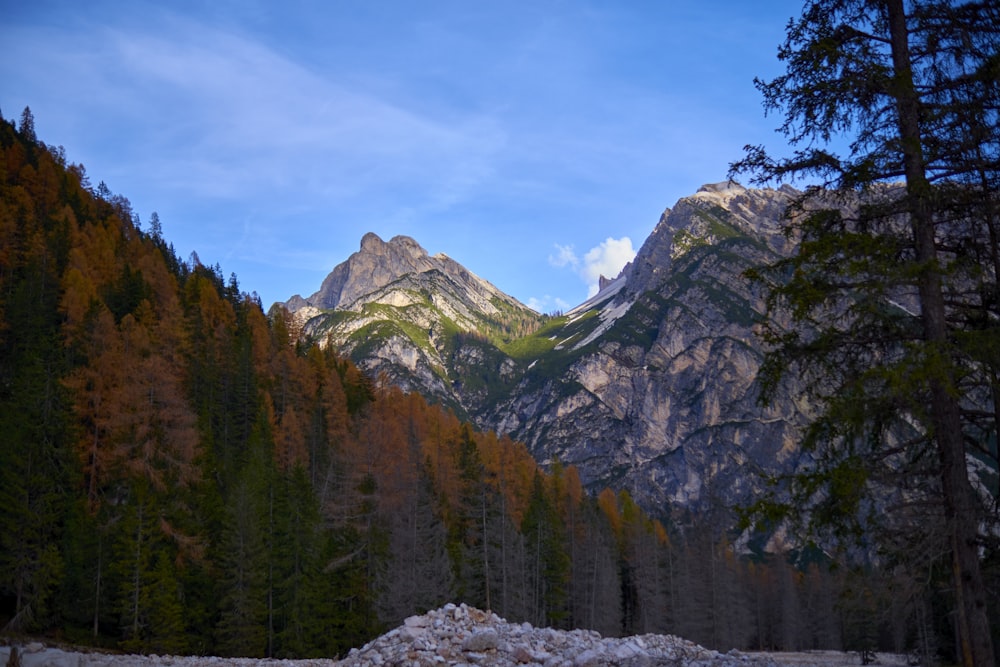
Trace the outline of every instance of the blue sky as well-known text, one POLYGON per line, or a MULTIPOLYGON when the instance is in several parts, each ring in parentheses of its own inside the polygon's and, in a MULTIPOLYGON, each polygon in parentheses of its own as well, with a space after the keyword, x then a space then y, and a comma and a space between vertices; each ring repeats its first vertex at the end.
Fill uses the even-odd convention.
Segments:
POLYGON ((185 259, 195 250, 203 262, 237 274, 242 290, 258 292, 265 307, 298 293, 309 296, 333 267, 358 249, 363 234, 410 235, 431 253, 444 252, 501 289, 545 313, 585 301, 600 272, 613 276, 642 244, 664 210, 705 183, 720 181, 747 142, 781 147, 780 117, 765 117, 753 77, 771 78, 782 72, 775 54, 789 19, 801 12, 802 0, 601 1, 225 0, 194 2, 1 0, 0 113, 15 121, 28 104, 41 141, 65 148, 69 162, 83 163, 91 180, 127 197, 144 224, 157 211, 166 237, 185 259))

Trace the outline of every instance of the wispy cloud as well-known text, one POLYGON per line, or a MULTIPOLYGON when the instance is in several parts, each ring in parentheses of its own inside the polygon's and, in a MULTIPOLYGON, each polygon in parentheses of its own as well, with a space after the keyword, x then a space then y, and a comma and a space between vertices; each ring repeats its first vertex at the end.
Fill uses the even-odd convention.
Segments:
POLYGON ((120 35, 120 52, 146 81, 156 77, 172 88, 171 98, 190 100, 192 112, 203 122, 197 127, 209 169, 220 166, 238 172, 230 182, 283 187, 285 178, 305 179, 309 186, 334 199, 369 194, 371 188, 422 187, 426 198, 443 202, 454 200, 489 173, 489 157, 503 138, 489 119, 470 116, 444 120, 426 116, 335 80, 322 77, 260 45, 235 36, 202 30, 192 42, 151 42, 142 36, 120 35))
POLYGON ((572 245, 563 246, 555 243, 556 254, 549 254, 548 261, 551 266, 558 268, 562 268, 568 266, 575 268, 579 266, 579 260, 575 253, 572 245))
POLYGON ((98 38, 89 35, 73 39, 41 39, 49 45, 47 77, 65 76, 65 93, 82 99, 98 113, 104 104, 107 116, 133 125, 117 128, 130 139, 143 168, 163 184, 192 195, 236 200, 266 189, 279 199, 284 192, 309 192, 308 200, 331 203, 403 189, 413 198, 412 205, 443 208, 468 195, 493 172, 492 161, 507 139, 497 120, 488 115, 464 109, 440 116, 391 100, 358 84, 314 69, 248 37, 171 15, 165 15, 156 33, 122 27, 103 27, 98 38))
POLYGON ((756 45, 778 43, 785 15, 776 23, 774 36, 748 25, 771 25, 759 6, 729 1, 725 11, 676 3, 631 5, 600 3, 283 3, 165 3, 113 0, 91 4, 48 0, 24 4, 0 25, 0 42, 12 56, 0 62, 0 101, 8 117, 30 103, 45 141, 65 145, 70 159, 84 162, 90 174, 131 199, 143 217, 158 209, 174 243, 208 257, 230 258, 242 281, 285 299, 290 266, 321 272, 348 256, 365 231, 409 234, 430 249, 442 249, 516 295, 548 293, 571 300, 596 287, 598 274, 614 275, 630 250, 622 241, 648 233, 660 210, 705 183, 720 180, 744 144, 769 141, 774 119, 755 125, 760 103, 752 81, 773 51, 756 45), (609 234, 615 237, 588 252, 581 251, 609 234), (661 39, 668 25, 677 39, 661 39))

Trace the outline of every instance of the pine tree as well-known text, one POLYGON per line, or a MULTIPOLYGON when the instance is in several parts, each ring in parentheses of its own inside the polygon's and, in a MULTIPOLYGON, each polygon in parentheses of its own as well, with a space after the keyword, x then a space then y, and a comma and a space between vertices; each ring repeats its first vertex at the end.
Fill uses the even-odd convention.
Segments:
POLYGON ((483 547, 485 543, 482 531, 482 513, 485 489, 484 470, 480 455, 470 427, 465 423, 458 432, 454 450, 457 491, 449 509, 449 550, 456 576, 458 599, 474 606, 485 608, 488 595, 483 547))
POLYGON ((149 600, 150 606, 149 621, 150 629, 149 638, 145 645, 146 650, 159 654, 184 655, 189 649, 186 628, 182 589, 177 576, 177 569, 167 550, 159 550, 156 555, 150 579, 150 589, 149 600))
POLYGON ((808 432, 806 445, 819 448, 821 467, 804 482, 813 492, 824 487, 831 502, 815 513, 839 523, 863 513, 861 528, 880 517, 867 511, 870 489, 901 486, 935 504, 949 529, 961 661, 969 667, 994 664, 992 635, 979 554, 979 527, 995 498, 982 498, 969 482, 968 455, 992 456, 986 443, 996 435, 995 358, 981 342, 996 335, 995 310, 981 296, 996 293, 996 263, 975 267, 966 261, 968 247, 994 253, 1000 161, 998 59, 1000 8, 993 2, 944 3, 918 0, 808 1, 800 20, 791 22, 780 54, 787 72, 770 82, 758 82, 767 108, 786 112, 782 129, 793 145, 806 145, 789 158, 775 159, 756 146, 734 171, 754 171, 762 182, 800 176, 820 178, 824 188, 810 188, 793 208, 789 232, 800 239, 797 256, 776 266, 767 339, 775 346, 763 368, 772 390, 787 371, 801 372, 824 413, 808 432), (843 156, 826 147, 841 133, 848 143, 843 156), (786 331, 781 314, 790 314, 794 328, 786 331))
POLYGON ((319 506, 304 467, 300 465, 281 477, 279 494, 281 499, 276 512, 277 524, 276 546, 274 554, 277 585, 276 597, 279 610, 280 627, 276 639, 276 654, 289 657, 313 655, 319 635, 323 632, 322 618, 316 614, 316 608, 325 602, 317 597, 313 586, 321 566, 320 557, 321 543, 319 506))
POLYGON ((106 530, 89 511, 83 499, 78 499, 71 507, 65 518, 66 530, 63 553, 66 574, 60 590, 61 614, 67 625, 73 628, 86 628, 89 632, 81 631, 81 636, 86 636, 91 642, 99 639, 102 622, 107 623, 105 617, 110 606, 107 600, 106 571, 108 558, 106 546, 106 530))
POLYGON ((116 527, 116 539, 113 549, 113 572, 116 584, 116 607, 119 614, 123 648, 128 651, 141 652, 145 650, 150 627, 151 597, 153 578, 152 573, 155 553, 157 548, 155 532, 155 510, 150 501, 149 490, 140 484, 131 490, 135 497, 128 498, 121 520, 116 527))

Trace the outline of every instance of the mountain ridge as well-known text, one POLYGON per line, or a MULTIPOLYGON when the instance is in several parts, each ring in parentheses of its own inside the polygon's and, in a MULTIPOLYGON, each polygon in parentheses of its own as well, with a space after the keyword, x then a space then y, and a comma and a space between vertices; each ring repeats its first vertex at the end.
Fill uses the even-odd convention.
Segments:
POLYGON ((760 480, 745 474, 744 466, 769 470, 795 464, 796 431, 805 420, 807 407, 785 399, 766 409, 758 406, 756 375, 764 354, 752 327, 764 308, 763 295, 743 277, 743 270, 788 254, 795 244, 782 233, 786 205, 797 192, 791 188, 753 190, 731 181, 706 185, 665 210, 633 259, 614 279, 603 279, 598 293, 560 316, 541 316, 443 255, 430 256, 410 237, 395 237, 388 242, 366 233, 359 251, 333 269, 319 290, 308 299, 294 297, 284 304, 302 323, 303 335, 337 347, 368 372, 448 406, 480 426, 522 440, 542 465, 573 464, 589 488, 625 488, 649 507, 699 508, 723 493, 725 503, 736 502, 754 492, 760 480))

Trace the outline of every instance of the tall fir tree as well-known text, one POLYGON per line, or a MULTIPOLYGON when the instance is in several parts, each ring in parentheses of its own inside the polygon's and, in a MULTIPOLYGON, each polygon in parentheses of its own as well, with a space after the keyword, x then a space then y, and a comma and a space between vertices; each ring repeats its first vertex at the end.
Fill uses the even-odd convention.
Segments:
POLYGON ((802 373, 823 414, 808 431, 806 445, 816 447, 825 471, 803 478, 814 497, 821 485, 832 502, 819 512, 837 521, 861 511, 868 526, 879 516, 866 510, 870 490, 887 486, 888 475, 934 505, 948 531, 958 636, 958 657, 966 667, 994 665, 993 635, 980 560, 982 524, 996 518, 985 509, 996 501, 982 496, 969 479, 969 456, 990 456, 988 443, 997 436, 995 359, 982 342, 997 333, 995 303, 997 265, 973 266, 966 261, 968 247, 996 251, 995 232, 1000 164, 1000 85, 1000 9, 995 2, 939 2, 928 0, 819 0, 806 3, 801 19, 790 22, 779 56, 787 72, 770 82, 757 81, 768 109, 785 112, 783 131, 797 149, 791 157, 774 159, 762 147, 752 147, 734 171, 754 173, 759 183, 796 177, 819 178, 823 187, 809 188, 792 209, 788 232, 800 240, 796 256, 776 266, 766 335, 773 348, 764 367, 772 389, 786 372, 802 373), (970 321, 966 313, 993 314, 970 321))

